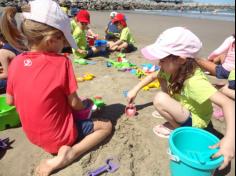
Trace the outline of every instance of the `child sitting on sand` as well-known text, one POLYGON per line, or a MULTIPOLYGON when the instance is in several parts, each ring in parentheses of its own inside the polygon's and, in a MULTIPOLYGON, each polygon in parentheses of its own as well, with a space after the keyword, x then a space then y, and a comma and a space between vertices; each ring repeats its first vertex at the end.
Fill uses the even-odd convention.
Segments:
POLYGON ((208 60, 199 59, 197 62, 201 68, 202 67, 205 70, 211 72, 209 73, 215 76, 219 79, 228 79, 229 76, 231 71, 234 70, 235 70, 235 35, 233 35, 229 37, 221 44, 221 46, 216 49, 216 50, 212 52, 208 58, 208 60), (216 66, 215 61, 216 63, 219 59, 218 58, 222 58, 222 54, 224 56, 223 59, 220 60, 221 64, 216 66))
POLYGON ((35 0, 30 2, 29 5, 21 8, 23 12, 24 19, 21 24, 21 31, 17 29, 16 23, 12 23, 17 11, 15 7, 8 7, 4 9, 1 26, 2 31, 7 40, 12 44, 18 48, 19 44, 18 41, 23 41, 28 44, 29 52, 25 52, 19 55, 13 60, 9 69, 9 74, 7 86, 7 103, 10 105, 15 105, 19 114, 23 129, 30 141, 50 153, 57 154, 54 158, 45 160, 37 167, 35 176, 48 176, 54 171, 65 167, 105 139, 111 132, 112 126, 109 120, 102 121, 98 120, 94 121, 90 119, 82 121, 71 112, 74 110, 79 111, 84 109, 85 104, 81 101, 76 92, 77 88, 77 84, 72 65, 70 60, 66 57, 59 54, 63 47, 68 44, 75 49, 77 48, 76 44, 71 35, 70 20, 55 1, 49 0, 35 0))
POLYGON ((7 84, 8 70, 9 65, 12 60, 16 55, 20 54, 20 52, 18 51, 9 44, 7 42, 1 32, 0 33, 0 41, 1 45, 0 52, 0 93, 5 93, 7 84))
POLYGON ((121 31, 120 38, 119 40, 115 42, 111 41, 109 43, 109 47, 111 51, 115 51, 130 52, 134 51, 135 49, 134 45, 135 43, 134 39, 130 31, 130 30, 127 25, 125 15, 120 13, 118 13, 114 18, 112 21, 117 27, 119 31, 120 30, 121 31))
MULTIPOLYGON (((75 18, 78 24, 76 28, 74 30, 72 35, 73 35, 74 40, 75 40, 78 47, 78 49, 73 49, 73 53, 75 57, 80 58, 88 58, 93 57, 99 54, 100 50, 98 48, 94 47, 90 47, 87 41, 87 36, 86 32, 89 28, 88 29, 88 24, 90 24, 90 15, 88 11, 86 10, 80 10, 77 14, 75 18)), ((89 31, 90 34, 88 35, 95 35, 93 32, 89 31)))
POLYGON ((212 106, 212 102, 223 108, 225 116, 227 128, 225 137, 221 141, 216 147, 220 147, 220 151, 214 155, 214 158, 222 155, 224 156, 224 162, 220 169, 224 169, 233 158, 235 153, 235 113, 234 102, 223 94, 216 90, 210 83, 205 75, 198 66, 196 62, 197 54, 203 45, 197 36, 187 29, 182 27, 175 27, 164 31, 153 45, 148 46, 142 50, 143 55, 148 59, 153 61, 159 64, 161 70, 157 73, 154 73, 148 76, 139 83, 131 90, 129 91, 127 96, 129 103, 133 102, 139 91, 143 87, 158 78, 160 82, 162 90, 157 93, 154 99, 154 105, 158 112, 169 122, 164 125, 158 125, 152 130, 159 136, 164 137, 168 137, 171 131, 172 130, 179 127, 190 126, 200 128, 206 128, 209 124, 211 120, 213 110, 212 106))
POLYGON ((120 32, 117 27, 118 26, 114 25, 112 21, 117 14, 117 12, 111 12, 110 15, 110 20, 111 20, 108 24, 105 30, 105 35, 106 33, 105 39, 108 40, 118 40, 120 37, 120 32))

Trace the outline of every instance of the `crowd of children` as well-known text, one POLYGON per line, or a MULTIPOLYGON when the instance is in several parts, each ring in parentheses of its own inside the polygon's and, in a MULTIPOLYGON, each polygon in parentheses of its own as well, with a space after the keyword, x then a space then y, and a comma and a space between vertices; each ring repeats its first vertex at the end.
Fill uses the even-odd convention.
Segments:
MULTIPOLYGON (((20 8, 23 13, 24 19, 21 23, 21 30, 17 29, 17 23, 12 23, 19 8, 11 7, 5 7, 1 18, 0 81, 0 89, 6 89, 7 104, 15 105, 19 114, 24 131, 28 139, 34 144, 53 154, 57 154, 54 158, 45 160, 36 169, 37 175, 50 175, 53 171, 67 166, 83 154, 102 141, 111 133, 112 125, 109 120, 79 120, 76 112, 86 110, 88 101, 80 99, 76 92, 77 84, 71 62, 66 56, 60 54, 64 47, 72 47, 74 57, 81 58, 88 58, 103 54, 104 50, 94 46, 89 46, 88 37, 97 38, 96 34, 89 28, 90 20, 90 13, 86 10, 81 10, 70 20, 57 3, 51 0, 35 0, 20 8), (29 51, 20 52, 25 47, 29 51)), ((168 123, 153 128, 154 133, 162 137, 168 137, 174 128, 188 126, 206 129, 210 123, 213 111, 212 102, 223 109, 227 127, 225 137, 215 147, 221 148, 213 157, 224 156, 224 162, 220 168, 224 169, 235 156, 235 113, 234 102, 231 98, 235 99, 235 36, 229 37, 220 48, 213 52, 209 57, 209 62, 221 54, 225 55, 221 65, 215 65, 211 66, 197 56, 202 46, 200 39, 188 29, 181 27, 175 27, 166 30, 160 35, 155 43, 142 49, 143 56, 160 66, 160 71, 152 73, 135 86, 127 95, 128 103, 134 102, 137 95, 140 90, 154 80, 158 79, 161 85, 161 89, 154 98, 154 108, 166 119, 168 123), (209 82, 202 69, 208 70, 219 78, 229 79, 229 85, 219 91, 209 82)), ((105 31, 105 39, 109 41, 106 47, 106 51, 113 51, 130 52, 135 50, 135 41, 127 24, 127 20, 124 14, 112 12, 110 16, 111 20, 105 31)))

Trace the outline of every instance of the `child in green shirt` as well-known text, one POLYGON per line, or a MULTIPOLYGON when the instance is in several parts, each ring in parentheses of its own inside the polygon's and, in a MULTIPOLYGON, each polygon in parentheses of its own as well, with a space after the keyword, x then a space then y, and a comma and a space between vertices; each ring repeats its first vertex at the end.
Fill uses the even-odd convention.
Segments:
POLYGON ((98 48, 94 47, 95 46, 90 47, 87 42, 87 36, 86 32, 89 28, 88 29, 88 24, 90 24, 90 15, 88 11, 86 10, 80 10, 77 14, 74 21, 71 22, 74 27, 75 27, 72 32, 72 35, 78 47, 77 51, 73 49, 73 55, 77 58, 88 58, 93 57, 101 53, 98 52, 102 51, 98 48), (75 21, 79 24, 76 26, 74 25, 75 21))
POLYGON ((148 76, 139 83, 127 94, 128 102, 132 104, 140 89, 157 78, 160 82, 162 90, 157 93, 153 102, 155 107, 161 116, 162 116, 169 122, 164 125, 159 125, 153 128, 155 134, 161 137, 168 137, 172 130, 179 127, 190 126, 200 128, 205 128, 209 125, 213 112, 212 103, 216 104, 222 108, 225 116, 227 126, 225 136, 220 143, 211 148, 219 147, 221 149, 212 158, 216 158, 222 155, 224 156, 224 162, 219 169, 221 170, 226 167, 233 158, 235 154, 235 113, 234 102, 226 96, 214 88, 210 83, 207 78, 198 66, 196 60, 197 55, 201 48, 202 44, 198 37, 186 28, 178 27, 174 28, 171 28, 163 32, 157 40, 155 44, 148 46, 142 50, 143 55, 148 59, 158 63, 161 69, 158 73, 154 73, 148 76))
POLYGON ((134 44, 135 44, 134 38, 133 37, 131 33, 129 28, 128 28, 124 14, 119 13, 119 14, 116 15, 112 21, 117 27, 121 32, 119 40, 115 42, 111 41, 109 43, 109 47, 111 51, 116 51, 131 52, 135 50, 134 44))

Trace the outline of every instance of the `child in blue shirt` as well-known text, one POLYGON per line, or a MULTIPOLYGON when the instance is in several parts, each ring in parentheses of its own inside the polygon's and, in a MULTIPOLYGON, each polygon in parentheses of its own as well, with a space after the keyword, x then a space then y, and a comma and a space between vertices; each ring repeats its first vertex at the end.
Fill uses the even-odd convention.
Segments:
POLYGON ((112 23, 112 21, 117 14, 117 12, 111 12, 110 17, 111 20, 108 24, 106 29, 105 30, 106 35, 105 38, 107 40, 118 40, 120 36, 120 31, 115 24, 112 23))

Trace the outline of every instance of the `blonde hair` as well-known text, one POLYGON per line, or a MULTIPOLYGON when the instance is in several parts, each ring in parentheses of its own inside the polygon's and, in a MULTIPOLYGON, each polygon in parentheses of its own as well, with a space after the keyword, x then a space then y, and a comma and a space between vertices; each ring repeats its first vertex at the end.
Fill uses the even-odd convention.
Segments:
POLYGON ((30 12, 30 7, 29 5, 25 5, 20 8, 21 9, 14 7, 6 7, 3 12, 1 20, 0 28, 3 34, 8 42, 9 43, 16 48, 23 50, 25 50, 30 49, 33 45, 37 45, 36 46, 42 42, 45 42, 49 37, 56 36, 61 35, 59 36, 64 36, 62 32, 61 31, 50 26, 42 23, 26 19, 22 20, 24 21, 20 24, 20 30, 17 28, 17 24, 15 18, 15 16, 18 11, 26 12, 30 12))

